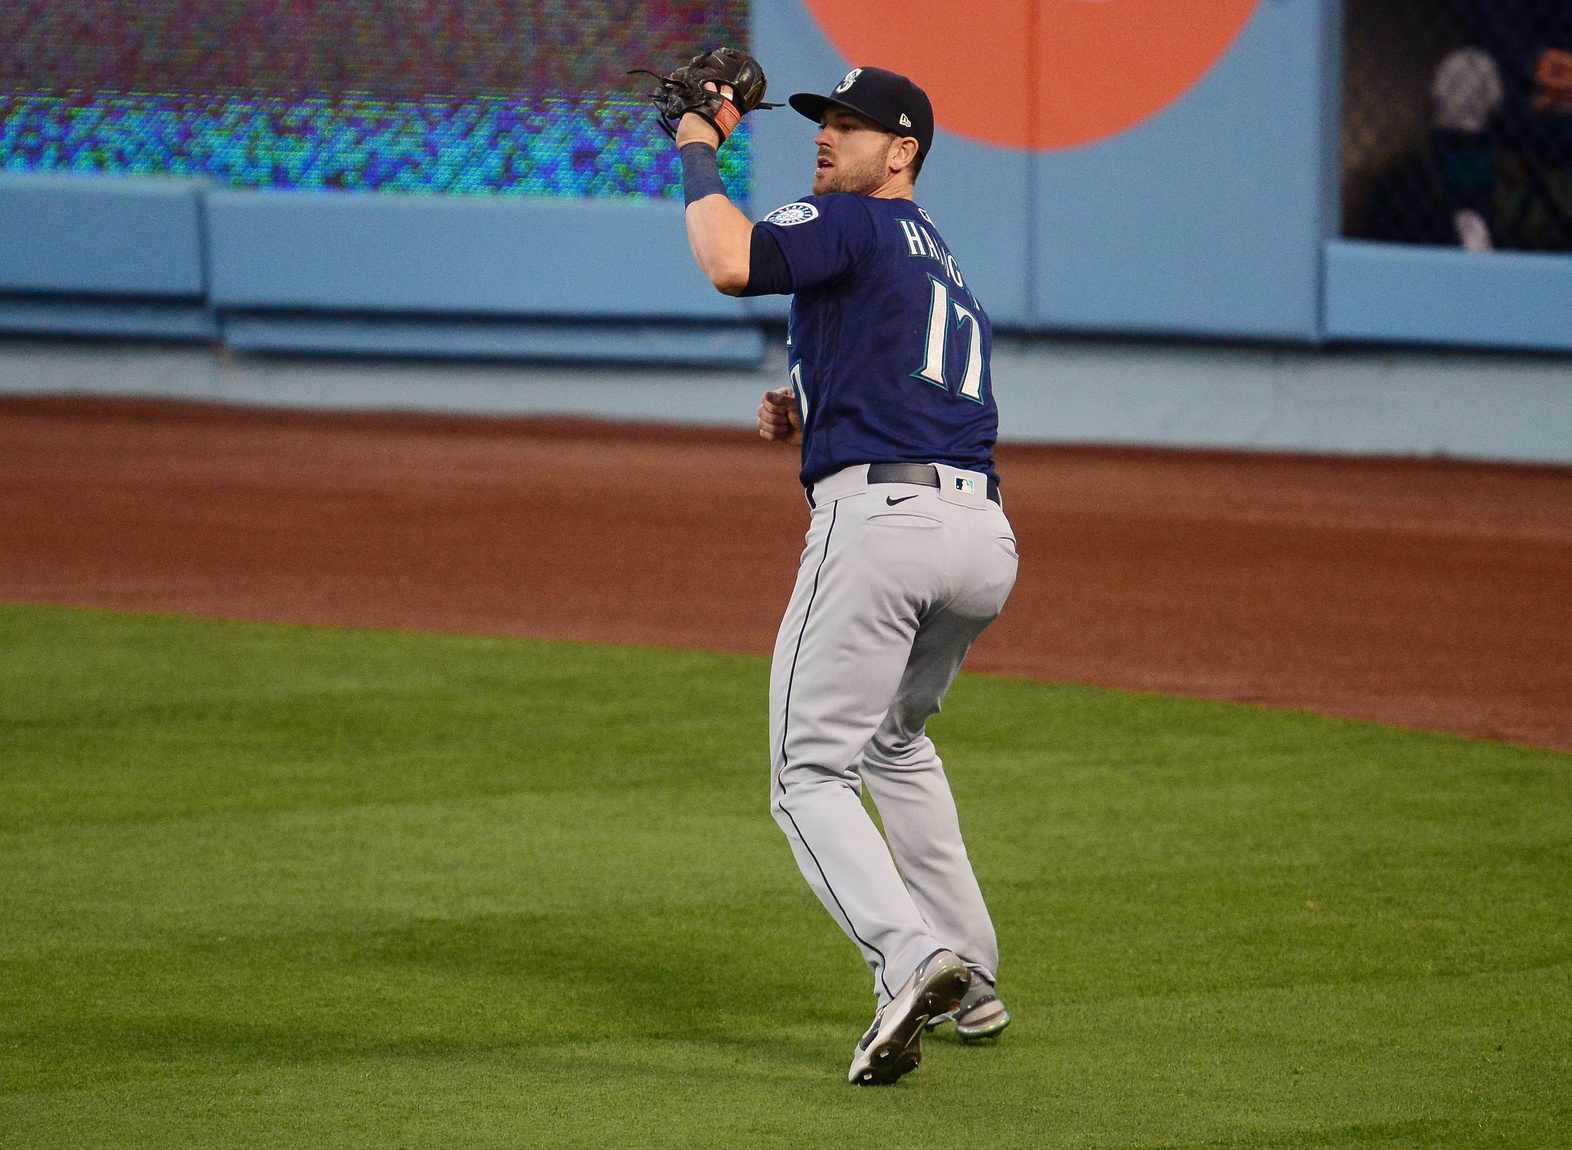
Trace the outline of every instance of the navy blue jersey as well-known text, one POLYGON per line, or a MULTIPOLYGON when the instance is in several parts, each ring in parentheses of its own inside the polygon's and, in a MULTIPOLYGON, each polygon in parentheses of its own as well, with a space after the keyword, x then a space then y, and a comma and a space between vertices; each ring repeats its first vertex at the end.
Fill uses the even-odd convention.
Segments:
POLYGON ((927 214, 911 200, 836 193, 805 198, 771 212, 758 226, 769 230, 789 265, 794 296, 788 333, 790 377, 802 412, 804 437, 801 479, 806 485, 853 464, 884 462, 937 462, 990 474, 998 423, 989 370, 992 336, 990 323, 927 214))

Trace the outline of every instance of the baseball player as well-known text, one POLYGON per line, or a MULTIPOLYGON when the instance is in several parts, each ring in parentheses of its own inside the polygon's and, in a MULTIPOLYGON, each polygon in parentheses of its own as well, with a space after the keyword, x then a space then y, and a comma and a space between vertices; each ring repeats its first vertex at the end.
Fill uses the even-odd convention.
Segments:
POLYGON ((924 1030, 951 1018, 965 1042, 994 1038, 1011 1020, 994 990, 998 961, 996 934, 970 864, 942 764, 925 731, 974 640, 1001 611, 1018 570, 1013 533, 1003 512, 992 454, 998 422, 989 373, 991 326, 933 221, 914 201, 914 185, 933 138, 933 113, 924 91, 902 75, 869 66, 852 70, 827 96, 799 92, 789 104, 818 125, 812 195, 777 209, 755 225, 727 199, 717 174, 716 151, 737 114, 682 114, 675 133, 684 169, 687 232, 697 263, 720 291, 734 295, 790 293, 789 386, 763 396, 757 426, 764 439, 802 445, 802 480, 812 512, 800 569, 774 651, 770 695, 772 809, 811 888, 862 953, 873 975, 878 1013, 855 1049, 848 1080, 861 1085, 890 1084, 919 1064, 924 1030), (883 838, 860 801, 866 785, 886 828, 883 838))

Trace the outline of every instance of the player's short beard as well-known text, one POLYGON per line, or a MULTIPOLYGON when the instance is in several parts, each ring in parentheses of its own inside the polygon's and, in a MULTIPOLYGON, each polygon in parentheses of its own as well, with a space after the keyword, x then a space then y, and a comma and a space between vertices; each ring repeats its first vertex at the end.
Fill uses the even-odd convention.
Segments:
POLYGON ((881 187, 889 177, 887 148, 870 157, 864 162, 849 165, 838 156, 832 169, 816 169, 812 186, 813 194, 820 195, 836 192, 844 192, 867 195, 881 187))

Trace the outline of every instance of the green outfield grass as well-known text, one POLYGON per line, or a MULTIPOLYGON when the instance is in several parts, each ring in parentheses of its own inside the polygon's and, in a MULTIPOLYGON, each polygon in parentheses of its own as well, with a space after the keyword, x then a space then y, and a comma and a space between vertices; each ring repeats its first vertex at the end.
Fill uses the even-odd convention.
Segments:
POLYGON ((1000 987, 1019 1019, 1001 1044, 977 1050, 930 1038, 922 1069, 888 1090, 849 1088, 844 1069, 873 1004, 860 960, 812 899, 766 809, 764 661, 705 653, 239 624, 23 607, 0 608, 0 1145, 24 1147, 949 1147, 1563 1147, 1572 1143, 1572 757, 1253 708, 978 677, 963 678, 935 726, 1006 954, 1000 987))

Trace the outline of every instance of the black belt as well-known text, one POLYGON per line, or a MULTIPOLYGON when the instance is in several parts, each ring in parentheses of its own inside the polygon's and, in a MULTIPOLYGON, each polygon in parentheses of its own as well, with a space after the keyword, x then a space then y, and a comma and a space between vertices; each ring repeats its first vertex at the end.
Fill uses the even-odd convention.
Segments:
MULTIPOLYGON (((870 485, 877 484, 901 483, 940 488, 940 480, 937 468, 931 464, 905 463, 875 463, 868 466, 867 481, 870 485)), ((1002 506, 997 475, 989 474, 987 478, 987 498, 1002 506)))
MULTIPOLYGON (((915 484, 919 487, 938 487, 938 468, 930 463, 868 463, 868 484, 915 484)), ((998 474, 991 474, 987 480, 987 496, 1003 507, 1003 502, 998 496, 998 474)))

